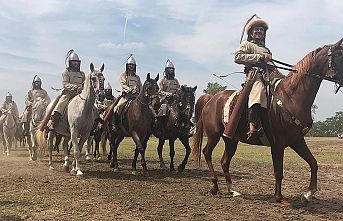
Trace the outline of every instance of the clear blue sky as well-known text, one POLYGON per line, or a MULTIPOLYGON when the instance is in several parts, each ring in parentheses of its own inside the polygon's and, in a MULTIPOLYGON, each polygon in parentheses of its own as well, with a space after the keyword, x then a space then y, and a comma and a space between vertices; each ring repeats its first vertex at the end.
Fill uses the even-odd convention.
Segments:
MULTIPOLYGON (((43 86, 53 98, 58 94, 50 89, 61 87, 61 72, 65 67, 64 63, 65 55, 70 48, 75 49, 82 61, 82 70, 89 74, 89 63, 93 62, 98 68, 104 62, 106 79, 115 88, 119 89, 118 77, 124 68, 123 64, 130 53, 133 53, 138 65, 138 73, 143 81, 148 71, 154 75, 163 72, 165 61, 170 58, 176 68, 176 76, 182 84, 193 86, 198 85, 197 96, 201 94, 208 82, 217 82, 223 85, 227 84, 215 78, 211 73, 224 74, 241 71, 243 67, 233 63, 233 52, 237 49, 243 25, 250 16, 256 13, 261 17, 268 21, 270 28, 267 34, 267 46, 272 50, 274 58, 290 63, 296 63, 309 52, 320 46, 334 42, 343 37, 343 33, 340 29, 343 25, 343 1, 335 0, 256 1, 184 0, 164 1, 130 0, 0 0, 0 99, 3 100, 7 91, 12 92, 21 112, 24 107, 24 95, 30 87, 34 75, 39 74, 43 81, 43 86), (126 20, 127 24, 124 32, 126 20)), ((334 95, 332 83, 323 82, 315 102, 318 108, 315 120, 321 120, 333 116, 335 112, 343 110, 342 93, 334 95)), ((225 79, 238 88, 244 77, 238 74, 225 79)))

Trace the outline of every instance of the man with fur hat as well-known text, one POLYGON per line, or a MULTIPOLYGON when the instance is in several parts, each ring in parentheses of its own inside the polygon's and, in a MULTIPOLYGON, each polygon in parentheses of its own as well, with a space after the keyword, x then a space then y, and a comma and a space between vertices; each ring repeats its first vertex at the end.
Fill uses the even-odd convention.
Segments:
POLYGON ((42 82, 40 78, 36 75, 35 75, 33 80, 32 83, 32 87, 27 93, 25 97, 25 109, 22 118, 21 122, 24 123, 24 133, 26 136, 29 135, 30 121, 33 106, 40 98, 44 103, 46 107, 50 102, 50 98, 48 95, 46 90, 42 89, 41 84, 42 86, 42 82))
MULTIPOLYGON (((268 26, 267 22, 260 18, 255 16, 246 24, 245 30, 248 36, 246 41, 241 42, 239 48, 235 53, 234 61, 238 64, 242 64, 245 66, 244 71, 246 74, 245 82, 249 80, 253 80, 253 85, 248 98, 248 118, 249 126, 248 139, 256 134, 260 134, 262 128, 259 114, 262 110, 267 108, 267 99, 265 81, 269 81, 271 82, 284 77, 278 70, 266 65, 268 64, 272 64, 272 53, 265 45, 266 31, 268 30, 268 26), (267 71, 270 76, 266 77, 266 71, 267 71)), ((224 131, 224 136, 227 136, 224 131)))

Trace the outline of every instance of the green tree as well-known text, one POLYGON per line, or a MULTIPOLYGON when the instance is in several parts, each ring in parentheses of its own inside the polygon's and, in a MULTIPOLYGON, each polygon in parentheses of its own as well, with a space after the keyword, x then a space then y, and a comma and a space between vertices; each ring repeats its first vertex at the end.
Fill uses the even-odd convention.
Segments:
POLYGON ((335 116, 328 118, 324 121, 322 121, 314 122, 309 134, 311 136, 324 136, 328 137, 333 136, 337 136, 337 133, 342 133, 343 131, 343 111, 338 111, 340 112, 336 112, 335 116))
POLYGON ((213 82, 210 82, 207 84, 207 88, 203 90, 204 93, 208 93, 209 94, 214 95, 221 91, 225 90, 227 86, 223 86, 216 82, 212 83, 213 82))

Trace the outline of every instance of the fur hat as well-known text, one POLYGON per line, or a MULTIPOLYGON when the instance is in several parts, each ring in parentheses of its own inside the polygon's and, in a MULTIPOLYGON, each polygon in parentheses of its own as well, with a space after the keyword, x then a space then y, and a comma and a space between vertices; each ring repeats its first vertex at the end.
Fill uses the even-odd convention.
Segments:
POLYGON ((255 18, 253 19, 246 25, 245 29, 247 34, 248 34, 249 30, 253 27, 257 26, 261 26, 265 28, 266 31, 268 29, 268 25, 267 22, 260 18, 255 18))

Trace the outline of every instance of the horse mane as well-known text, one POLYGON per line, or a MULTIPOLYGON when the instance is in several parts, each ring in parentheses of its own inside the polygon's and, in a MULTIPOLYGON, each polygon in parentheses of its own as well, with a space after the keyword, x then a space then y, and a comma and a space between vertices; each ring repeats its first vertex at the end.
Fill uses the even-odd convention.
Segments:
POLYGON ((296 64, 294 65, 293 69, 294 69, 298 72, 294 72, 292 71, 286 76, 284 80, 285 80, 291 88, 292 91, 300 84, 303 78, 303 76, 309 72, 311 67, 311 64, 320 50, 327 46, 323 46, 325 47, 320 47, 313 51, 312 51, 309 53, 302 59, 296 64))

